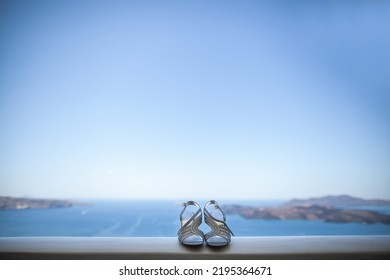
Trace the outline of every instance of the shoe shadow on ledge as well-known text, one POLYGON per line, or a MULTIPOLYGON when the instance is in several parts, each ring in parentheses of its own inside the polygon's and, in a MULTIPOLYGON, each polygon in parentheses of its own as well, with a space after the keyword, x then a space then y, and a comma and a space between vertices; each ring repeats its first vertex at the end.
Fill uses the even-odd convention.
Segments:
POLYGON ((191 252, 198 253, 205 250, 205 246, 201 245, 195 246, 189 246, 178 244, 182 250, 184 250, 189 253, 191 252))
POLYGON ((231 247, 231 245, 229 246, 207 246, 206 244, 197 246, 184 246, 179 244, 182 250, 184 250, 188 253, 199 253, 203 252, 204 253, 208 251, 214 253, 223 253, 229 250, 229 247, 231 247))
POLYGON ((205 246, 207 249, 215 253, 222 253, 228 250, 231 245, 227 245, 229 246, 205 246))

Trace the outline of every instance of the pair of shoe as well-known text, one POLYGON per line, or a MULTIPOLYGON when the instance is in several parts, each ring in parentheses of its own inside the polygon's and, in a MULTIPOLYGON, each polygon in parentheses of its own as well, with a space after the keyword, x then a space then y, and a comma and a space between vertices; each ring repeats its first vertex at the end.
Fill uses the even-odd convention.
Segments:
POLYGON ((183 203, 183 209, 180 215, 181 227, 178 232, 178 238, 180 243, 184 245, 198 246, 206 242, 207 245, 212 246, 225 246, 229 244, 231 240, 231 235, 235 236, 226 223, 226 216, 215 200, 210 200, 205 205, 203 210, 205 223, 211 228, 211 231, 205 234, 198 228, 202 222, 202 210, 198 203, 190 201, 183 203))

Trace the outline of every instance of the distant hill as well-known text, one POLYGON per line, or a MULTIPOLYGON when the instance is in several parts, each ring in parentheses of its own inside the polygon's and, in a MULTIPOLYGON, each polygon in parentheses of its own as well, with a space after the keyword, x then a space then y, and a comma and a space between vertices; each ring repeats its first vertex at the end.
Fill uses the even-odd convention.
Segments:
POLYGON ((319 220, 327 222, 346 223, 363 223, 370 224, 377 223, 390 224, 390 215, 379 213, 375 211, 353 209, 347 208, 353 206, 390 206, 390 201, 386 200, 367 200, 344 195, 338 196, 327 196, 318 198, 304 199, 294 199, 285 203, 278 207, 256 207, 245 205, 224 205, 223 208, 226 214, 236 214, 248 219, 283 220, 319 220))
POLYGON ((324 206, 339 207, 337 208, 356 206, 390 206, 390 200, 372 199, 362 199, 347 195, 330 195, 328 196, 305 199, 293 199, 282 205, 285 206, 311 206, 313 205, 324 206))
POLYGON ((257 207, 234 205, 224 205, 223 208, 226 214, 237 214, 247 219, 279 220, 319 220, 327 222, 344 223, 361 223, 372 224, 377 223, 390 224, 390 216, 373 211, 364 210, 346 209, 314 205, 310 206, 273 207, 257 207))
POLYGON ((12 210, 35 209, 59 208, 70 207, 76 205, 87 205, 86 203, 82 203, 66 200, 44 199, 19 198, 14 197, 0 196, 0 210, 12 210))

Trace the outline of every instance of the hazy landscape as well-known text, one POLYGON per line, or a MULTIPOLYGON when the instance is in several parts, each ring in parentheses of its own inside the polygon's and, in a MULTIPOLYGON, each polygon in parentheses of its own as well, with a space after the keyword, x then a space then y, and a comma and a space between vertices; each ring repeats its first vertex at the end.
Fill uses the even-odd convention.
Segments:
MULTIPOLYGON (((126 199, 102 200, 91 199, 69 200, 7 197, 3 196, 0 200, 0 236, 4 237, 11 236, 101 236, 110 237, 117 236, 162 237, 177 236, 177 231, 180 227, 179 215, 182 209, 181 200, 130 200, 126 199)), ((328 196, 320 198, 297 200, 218 200, 226 215, 228 225, 232 229, 236 236, 291 236, 314 235, 390 235, 389 219, 390 215, 390 208, 387 201, 377 200, 376 201, 360 199, 348 196, 328 196)), ((202 223, 200 227, 204 232, 210 231, 206 224, 202 223)), ((199 200, 199 205, 204 205, 205 201, 199 200)))
MULTIPOLYGON (((244 218, 249 219, 278 220, 318 220, 327 222, 346 223, 363 223, 372 224, 377 223, 390 224, 390 215, 364 209, 364 206, 390 206, 390 200, 372 199, 363 199, 354 197, 347 195, 340 195, 336 196, 328 196, 306 199, 292 199, 278 206, 266 207, 257 207, 249 205, 237 204, 227 204, 222 207, 227 215, 238 215, 244 218), (352 207, 363 207, 363 209, 355 209, 352 207)), ((80 202, 68 200, 21 198, 0 196, 0 210, 16 210, 39 209, 62 208, 83 205, 87 206, 92 204, 87 202, 80 202)))

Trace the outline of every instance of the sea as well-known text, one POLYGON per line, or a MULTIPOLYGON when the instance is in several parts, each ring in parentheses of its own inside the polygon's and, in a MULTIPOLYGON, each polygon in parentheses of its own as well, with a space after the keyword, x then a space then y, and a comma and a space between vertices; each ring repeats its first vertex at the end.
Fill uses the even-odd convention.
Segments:
MULTIPOLYGON (((81 237, 172 237, 177 236, 177 232, 180 226, 179 215, 182 209, 181 201, 137 200, 97 200, 91 201, 91 205, 80 205, 67 208, 12 210, 0 210, 0 237, 17 237, 58 236, 81 237)), ((225 220, 236 236, 302 236, 325 235, 390 235, 390 225, 381 224, 333 223, 318 221, 296 220, 264 220, 246 219, 236 215, 227 215, 225 220)), ((235 204, 255 206, 277 206, 284 201, 218 201, 223 210, 223 204, 235 204)), ((390 207, 359 207, 359 209, 373 210, 390 215, 390 207)), ((209 231, 207 225, 202 224, 201 229, 205 232, 209 231)), ((202 206, 204 201, 199 202, 202 206)))

